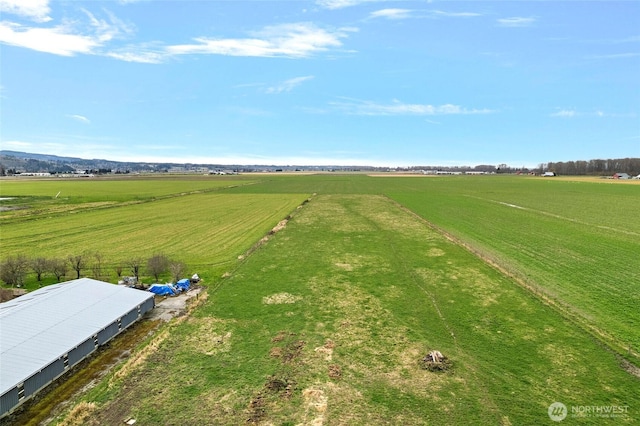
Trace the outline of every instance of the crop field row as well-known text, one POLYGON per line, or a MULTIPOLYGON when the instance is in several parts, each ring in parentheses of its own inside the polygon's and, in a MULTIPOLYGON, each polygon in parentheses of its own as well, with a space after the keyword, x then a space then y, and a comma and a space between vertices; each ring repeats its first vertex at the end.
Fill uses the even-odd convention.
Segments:
MULTIPOLYGON (((629 406, 631 411, 616 421, 631 423, 640 404, 637 379, 621 369, 615 356, 598 345, 591 337, 490 266, 436 232, 424 222, 385 197, 373 195, 319 195, 297 212, 284 229, 242 263, 185 321, 174 325, 168 338, 148 356, 146 363, 125 378, 111 377, 90 392, 85 400, 96 404, 87 417, 96 424, 107 424, 133 417, 141 424, 402 424, 543 424, 549 421, 547 407, 556 400, 571 405, 629 406), (451 369, 443 372, 426 371, 420 362, 429 350, 438 350, 451 360, 451 369)), ((598 423, 602 419, 586 418, 573 419, 582 423, 598 423)))

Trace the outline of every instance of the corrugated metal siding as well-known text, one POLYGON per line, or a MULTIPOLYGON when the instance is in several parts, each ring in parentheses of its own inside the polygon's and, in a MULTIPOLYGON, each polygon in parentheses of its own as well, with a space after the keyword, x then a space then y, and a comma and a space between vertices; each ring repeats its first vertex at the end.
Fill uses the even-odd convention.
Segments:
POLYGON ((123 329, 124 329, 134 322, 139 318, 138 309, 138 307, 136 307, 121 318, 121 325, 123 329))
POLYGON ((96 349, 95 345, 92 337, 91 337, 68 353, 68 361, 69 367, 73 367, 75 365, 96 349))
POLYGON ((153 294, 91 279, 84 278, 46 287, 0 305, 0 395, 2 399, 1 417, 16 406, 14 395, 18 395, 18 386, 24 382, 24 395, 17 396, 19 404, 96 349, 94 335, 100 345, 105 343, 125 328, 122 318, 126 316, 127 325, 131 324, 129 313, 135 311, 137 319, 139 306, 143 314, 154 307, 153 294))
POLYGON ((11 389, 0 397, 0 416, 6 413, 19 403, 18 392, 18 388, 11 389))

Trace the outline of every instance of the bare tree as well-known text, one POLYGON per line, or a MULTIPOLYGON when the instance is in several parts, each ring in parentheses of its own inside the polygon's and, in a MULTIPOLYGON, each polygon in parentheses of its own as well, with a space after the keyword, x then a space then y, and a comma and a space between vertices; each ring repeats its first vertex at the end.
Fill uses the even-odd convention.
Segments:
POLYGON ((76 271, 77 275, 77 279, 79 279, 81 275, 81 271, 86 267, 86 257, 82 254, 78 254, 80 255, 71 255, 68 257, 68 261, 69 261, 73 270, 76 271))
POLYGON ((63 259, 53 259, 49 261, 49 267, 51 272, 55 275, 58 282, 60 282, 62 278, 66 276, 68 269, 68 262, 63 259))
POLYGON ((31 266, 32 270, 36 273, 37 280, 39 283, 42 279, 42 277, 49 269, 49 262, 46 258, 42 257, 38 257, 31 260, 31 266))
POLYGON ((143 262, 142 258, 138 257, 133 257, 135 258, 131 258, 128 262, 128 265, 133 276, 135 276, 137 282, 138 280, 139 282, 140 269, 143 262))
POLYGON ((156 254, 147 260, 147 272, 154 276, 156 282, 160 281, 159 280, 159 276, 167 271, 169 264, 169 259, 163 254, 156 254))
POLYGON ((173 281, 176 282, 180 280, 183 275, 185 270, 186 270, 186 266, 184 263, 177 261, 171 261, 169 264, 169 269, 172 275, 173 281))
POLYGON ((26 256, 22 255, 16 255, 18 256, 13 256, 6 259, 0 265, 0 278, 8 285, 21 287, 24 283, 24 280, 27 274, 29 267, 29 262, 26 256))
POLYGON ((122 275, 123 269, 124 269, 122 265, 118 265, 115 267, 115 271, 116 273, 118 278, 120 278, 122 275))

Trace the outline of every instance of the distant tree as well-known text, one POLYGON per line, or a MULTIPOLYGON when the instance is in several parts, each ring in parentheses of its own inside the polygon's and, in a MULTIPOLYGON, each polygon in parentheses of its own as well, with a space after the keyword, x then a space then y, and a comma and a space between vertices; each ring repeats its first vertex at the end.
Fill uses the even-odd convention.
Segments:
POLYGON ((49 270, 49 262, 46 258, 42 257, 38 257, 31 260, 30 264, 32 269, 36 274, 37 280, 39 283, 42 279, 42 275, 49 270))
POLYGON ((26 256, 22 255, 16 255, 18 256, 13 256, 6 259, 0 264, 0 277, 7 285, 16 286, 22 286, 28 270, 29 268, 29 262, 26 256))
POLYGON ((177 261, 171 261, 169 264, 169 270, 171 273, 173 280, 173 282, 176 282, 180 280, 183 276, 186 269, 186 265, 184 263, 177 261))
POLYGON ((55 276, 58 282, 60 282, 62 278, 66 276, 68 269, 68 262, 63 259, 56 258, 58 259, 53 259, 49 261, 49 266, 50 270, 55 276))
POLYGON ((138 257, 133 257, 135 258, 131 258, 128 262, 128 265, 133 276, 135 276, 137 282, 139 279, 140 271, 141 265, 142 267, 143 262, 142 258, 138 257))
POLYGON ((79 255, 71 255, 68 257, 68 261, 69 261, 73 270, 76 271, 77 277, 77 279, 79 279, 81 275, 81 271, 86 267, 86 256, 82 254, 77 254, 79 255))
POLYGON ((118 265, 115 267, 115 271, 116 273, 118 278, 120 278, 122 275, 123 269, 124 269, 122 265, 118 265))
POLYGON ((167 271, 169 264, 169 259, 163 254, 156 254, 147 260, 147 271, 150 275, 154 276, 156 282, 160 281, 159 280, 159 276, 167 271))

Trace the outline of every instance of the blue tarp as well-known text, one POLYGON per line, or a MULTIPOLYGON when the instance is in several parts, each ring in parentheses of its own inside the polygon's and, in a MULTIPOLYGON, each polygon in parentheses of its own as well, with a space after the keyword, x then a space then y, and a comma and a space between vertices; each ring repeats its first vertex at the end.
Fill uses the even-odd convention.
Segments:
POLYGON ((190 287, 190 280, 188 279, 181 279, 183 280, 179 280, 175 285, 179 292, 180 291, 188 291, 190 287))
POLYGON ((153 284, 149 289, 149 291, 157 295, 176 295, 176 292, 172 286, 164 284, 153 284))

